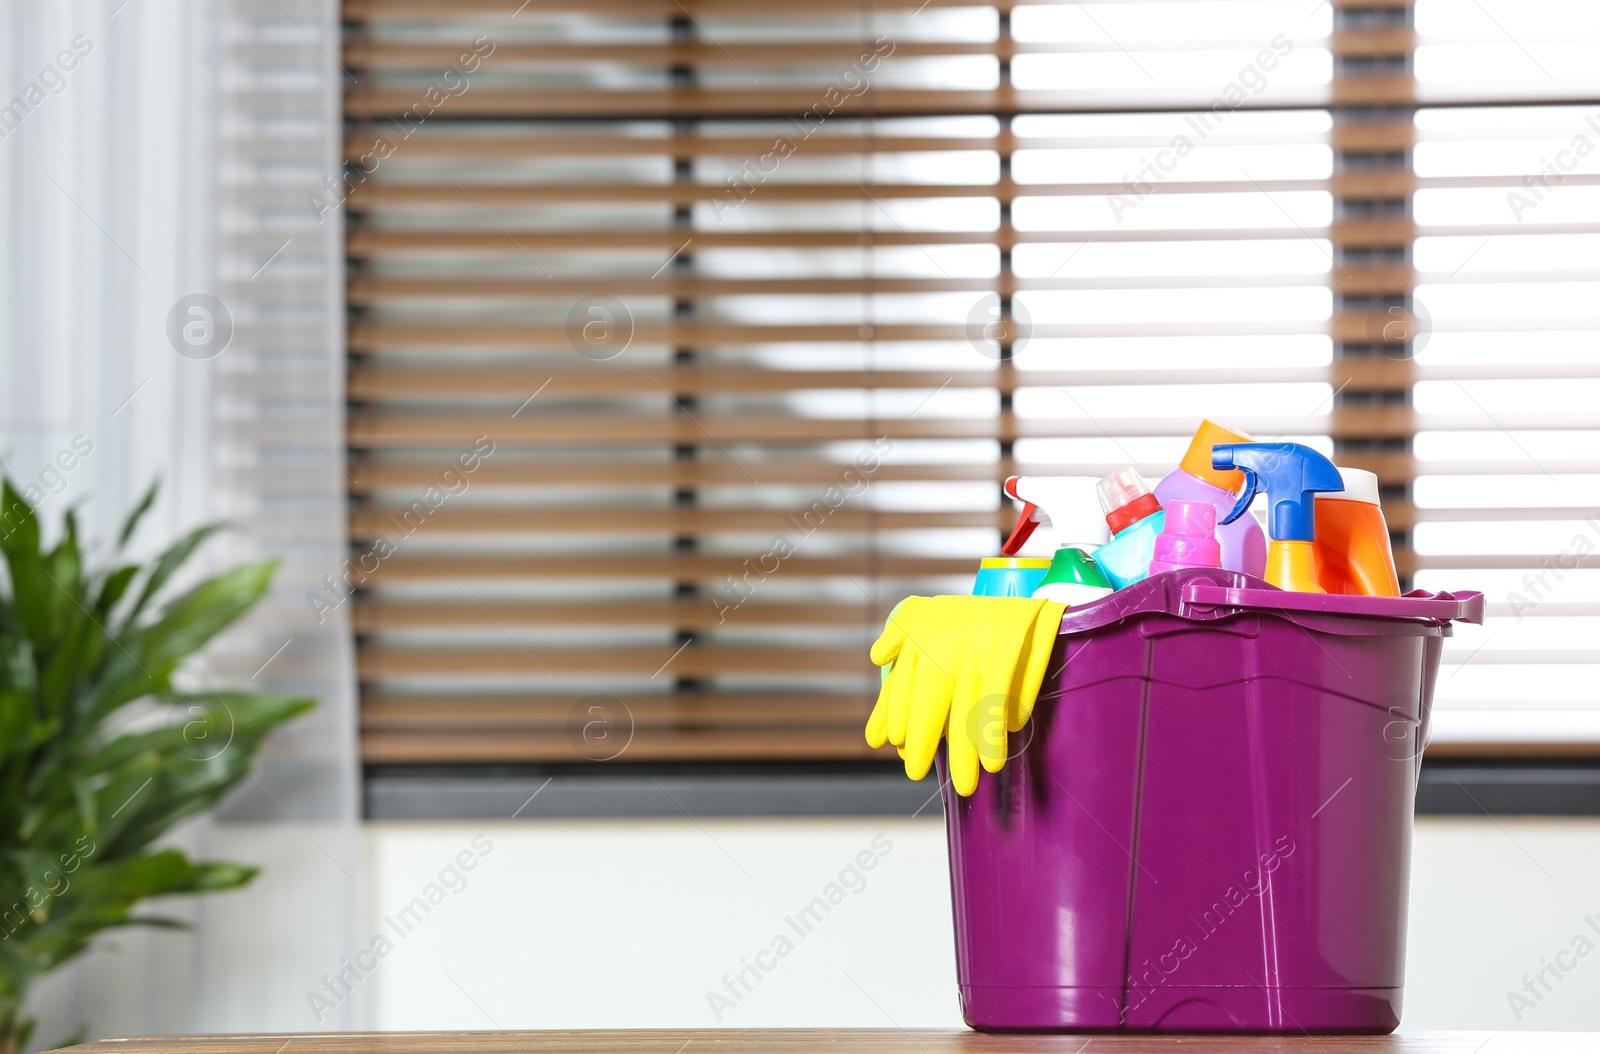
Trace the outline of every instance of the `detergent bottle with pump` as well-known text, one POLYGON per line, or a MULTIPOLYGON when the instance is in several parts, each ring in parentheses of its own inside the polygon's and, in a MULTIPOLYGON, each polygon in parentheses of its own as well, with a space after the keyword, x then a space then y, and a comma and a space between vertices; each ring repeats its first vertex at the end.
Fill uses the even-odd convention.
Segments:
POLYGON ((1015 553, 1041 522, 1048 522, 1055 532, 1057 548, 1046 575, 1031 595, 1037 599, 1045 599, 1072 606, 1088 603, 1112 592, 1111 585, 1089 553, 1106 540, 1107 531, 1095 497, 1096 478, 1067 476, 1060 477, 1014 476, 1004 481, 1005 494, 1025 503, 1015 528, 1002 547, 1002 553, 1015 553))
POLYGON ((1321 581, 1320 556, 1315 539, 1315 495, 1321 492, 1339 492, 1346 486, 1337 469, 1325 456, 1299 443, 1232 443, 1215 445, 1211 459, 1215 468, 1243 470, 1246 482, 1237 501, 1222 522, 1230 523, 1245 515, 1258 489, 1266 492, 1268 503, 1267 532, 1269 539, 1264 578, 1268 583, 1288 591, 1326 593, 1321 581))
POLYGON ((1389 533, 1379 502, 1378 480, 1374 473, 1359 469, 1338 467, 1344 486, 1339 492, 1317 494, 1315 509, 1315 531, 1321 558, 1320 581, 1329 594, 1399 597, 1399 586, 1389 533))
POLYGON ((1099 480, 1096 488, 1112 538, 1095 552, 1095 560, 1111 584, 1119 589, 1143 580, 1148 576, 1156 539, 1164 528, 1164 514, 1158 500, 1133 467, 1125 467, 1099 480))
MULTIPOLYGON (((1163 508, 1168 508, 1173 501, 1206 502, 1214 506, 1219 521, 1230 511, 1244 482, 1243 472, 1216 468, 1212 465, 1212 447, 1217 444, 1254 442, 1251 436, 1209 420, 1203 420, 1178 468, 1160 481, 1153 492, 1163 508)), ((1253 516, 1245 516, 1219 526, 1216 534, 1221 547, 1221 568, 1263 577, 1267 545, 1261 526, 1253 516)))

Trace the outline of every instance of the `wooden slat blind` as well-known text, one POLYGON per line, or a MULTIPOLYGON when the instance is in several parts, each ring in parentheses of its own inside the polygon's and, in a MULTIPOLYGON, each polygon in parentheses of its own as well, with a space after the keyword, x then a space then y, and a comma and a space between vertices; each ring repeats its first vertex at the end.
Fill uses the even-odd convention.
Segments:
POLYGON ((1419 420, 1410 448, 1416 463, 1407 491, 1418 513, 1410 531, 1419 587, 1471 582, 1488 595, 1490 620, 1481 634, 1462 635, 1447 652, 1438 733, 1457 752, 1593 753, 1600 749, 1600 571, 1594 554, 1600 549, 1600 395, 1594 372, 1600 361, 1600 190, 1600 87, 1595 84, 1600 14, 1593 6, 1552 0, 1466 5, 1417 0, 1413 68, 1419 98, 1407 166, 1417 179, 1408 204, 1416 235, 1411 244, 1414 378, 1407 393, 1419 420), (1473 76, 1491 83, 1501 97, 1479 108, 1429 106, 1442 88, 1473 76), (1472 427, 1443 432, 1432 425, 1440 414, 1476 419, 1472 427), (1536 91, 1561 105, 1518 105, 1536 91), (1505 370, 1498 381, 1473 375, 1480 370, 1505 370))
MULTIPOLYGON (((1412 296, 1415 280, 1410 249, 1415 234, 1410 197, 1416 185, 1410 151, 1414 138, 1414 88, 1408 84, 1400 90, 1334 109, 1335 174, 1360 173, 1369 177, 1365 185, 1334 184, 1334 221, 1330 228, 1335 289, 1335 373, 1345 373, 1334 394, 1334 451, 1339 463, 1354 464, 1373 453, 1410 454, 1414 426, 1399 434, 1366 431, 1358 419, 1363 410, 1384 406, 1410 410, 1417 316, 1412 296)), ((1409 83, 1416 41, 1410 5, 1338 5, 1332 47, 1336 84, 1381 83, 1399 75, 1409 83)), ((1411 463, 1392 459, 1369 466, 1377 474, 1404 590, 1409 589, 1416 567, 1410 543, 1415 511, 1410 502, 1411 463)))
MULTIPOLYGON (((1497 219, 1473 214, 1422 224, 1411 203, 1420 193, 1505 193, 1520 177, 1472 171, 1419 173, 1413 159, 1419 108, 1584 99, 1582 76, 1531 86, 1417 78, 1412 4, 1400 0, 1208 3, 1116 0, 1077 4, 887 0, 592 0, 588 3, 346 0, 346 179, 319 199, 346 219, 353 573, 365 760, 395 763, 868 757, 859 731, 877 682, 864 650, 896 599, 911 591, 962 591, 1013 516, 996 484, 1011 472, 1099 474, 1127 463, 1163 475, 1200 416, 1219 417, 1262 436, 1300 438, 1381 475, 1402 574, 1479 565, 1416 555, 1411 533, 1422 520, 1493 522, 1493 509, 1420 507, 1410 485, 1422 469, 1446 478, 1482 467, 1425 459, 1412 437, 1481 431, 1477 409, 1419 410, 1417 385, 1597 376, 1593 363, 1433 362, 1419 354, 1416 239, 1492 236, 1497 219)), ((1537 433, 1592 427, 1589 414, 1520 408, 1495 415, 1500 427, 1537 433)), ((1573 472, 1595 472, 1594 450, 1561 461, 1573 472)), ((1582 217, 1562 220, 1568 234, 1600 233, 1582 217)), ((1552 503, 1517 515, 1561 519, 1552 503)))

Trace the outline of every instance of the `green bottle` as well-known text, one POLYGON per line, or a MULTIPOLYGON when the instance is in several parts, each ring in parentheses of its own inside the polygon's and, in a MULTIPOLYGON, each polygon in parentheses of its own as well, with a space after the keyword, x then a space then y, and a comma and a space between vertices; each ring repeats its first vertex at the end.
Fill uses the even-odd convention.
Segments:
POLYGON ((1045 577, 1033 592, 1033 598, 1046 599, 1072 607, 1088 603, 1110 594, 1113 588, 1103 572, 1083 549, 1069 546, 1057 549, 1045 577))

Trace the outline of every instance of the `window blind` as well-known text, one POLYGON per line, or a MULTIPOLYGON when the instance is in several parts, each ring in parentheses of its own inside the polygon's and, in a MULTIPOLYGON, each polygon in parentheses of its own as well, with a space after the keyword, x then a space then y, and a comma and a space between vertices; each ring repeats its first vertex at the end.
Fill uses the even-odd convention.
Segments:
MULTIPOLYGON (((346 170, 311 199, 346 222, 351 565, 365 760, 376 763, 868 758, 860 730, 877 685, 865 648, 901 595, 961 591, 1015 517, 997 484, 1012 472, 1100 474, 1125 464, 1163 475, 1201 415, 1309 443, 1381 475, 1403 574, 1466 588, 1486 562, 1449 564, 1430 530, 1471 518, 1428 488, 1453 477, 1427 444, 1484 429, 1482 413, 1426 410, 1449 326, 1427 300, 1435 273, 1412 259, 1432 242, 1413 209, 1455 177, 1419 175, 1429 113, 1578 96, 1577 80, 1513 92, 1479 78, 1426 82, 1410 4, 1111 1, 1075 4, 900 2, 456 2, 346 0, 346 170)), ((1522 376, 1522 358, 1507 355, 1474 379, 1522 376)), ((1443 47, 1473 47, 1483 32, 1447 30, 1443 47)))
POLYGON ((1414 293, 1419 315, 1414 365, 1417 584, 1431 588, 1470 580, 1490 598, 1489 621, 1477 639, 1457 641, 1443 674, 1439 735, 1457 752, 1593 753, 1600 736, 1600 704, 1595 687, 1599 667, 1600 577, 1594 554, 1600 547, 1600 299, 1596 263, 1600 240, 1600 82, 1592 59, 1600 39, 1600 14, 1590 5, 1562 2, 1463 6, 1424 0, 1416 6, 1417 30, 1414 171, 1414 293), (1468 81, 1486 83, 1481 106, 1425 105, 1458 96, 1468 81))
MULTIPOLYGON (((206 453, 210 471, 184 482, 203 498, 206 515, 230 525, 204 549, 216 569, 269 558, 280 560, 270 592, 236 630, 219 641, 212 654, 212 673, 256 690, 316 697, 318 708, 279 731, 264 750, 250 789, 233 796, 221 816, 230 821, 287 820, 314 834, 317 859, 349 862, 352 828, 359 813, 355 707, 351 694, 353 660, 348 608, 325 597, 346 549, 343 450, 343 277, 342 230, 306 207, 307 188, 335 178, 343 165, 339 72, 327 61, 340 30, 339 6, 326 0, 284 0, 264 7, 249 0, 230 0, 199 22, 194 39, 216 44, 229 74, 215 84, 215 109, 202 124, 210 175, 199 189, 211 196, 196 213, 210 218, 194 236, 205 249, 204 294, 185 297, 169 309, 168 336, 190 370, 185 400, 210 411, 190 441, 206 453)), ((334 896, 321 905, 332 915, 354 909, 334 896)), ((314 924, 338 931, 336 918, 314 924)))

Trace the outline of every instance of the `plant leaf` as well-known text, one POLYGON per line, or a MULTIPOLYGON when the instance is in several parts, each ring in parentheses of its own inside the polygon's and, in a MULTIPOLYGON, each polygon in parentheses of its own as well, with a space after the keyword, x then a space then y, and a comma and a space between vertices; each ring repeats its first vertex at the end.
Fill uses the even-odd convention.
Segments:
POLYGON ((280 695, 254 695, 247 693, 196 693, 164 696, 157 700, 162 704, 192 708, 188 720, 178 725, 169 721, 163 728, 118 736, 107 743, 85 762, 85 771, 91 773, 105 772, 140 754, 149 752, 165 757, 183 756, 198 759, 228 749, 240 734, 252 742, 277 725, 312 708, 316 704, 313 699, 280 695))
POLYGON ((130 585, 141 569, 137 564, 129 564, 118 568, 107 575, 94 604, 94 610, 102 623, 106 621, 117 604, 126 593, 130 585))
POLYGON ((221 528, 222 524, 206 524, 192 530, 160 556, 145 582, 143 589, 125 619, 124 626, 130 626, 156 594, 204 541, 221 528))
POLYGON ((238 567, 203 582, 169 604, 156 622, 140 631, 145 665, 152 671, 169 671, 184 659, 195 653, 216 635, 247 612, 266 593, 278 561, 270 560, 238 567))
POLYGON ((5 479, 0 486, 0 549, 8 558, 15 554, 37 555, 40 543, 37 519, 32 507, 13 487, 9 479, 5 479))
POLYGON ((192 889, 196 891, 218 891, 239 888, 251 881, 259 872, 259 868, 227 862, 213 861, 196 864, 192 889))
POLYGON ((10 754, 27 752, 37 745, 35 738, 37 728, 32 707, 33 695, 27 688, 19 686, 0 690, 0 757, 10 754))
POLYGON ((159 478, 153 481, 143 497, 126 519, 119 533, 116 550, 121 551, 130 539, 141 520, 153 505, 159 492, 160 481, 159 478))
POLYGON ((191 924, 185 920, 153 915, 139 915, 130 917, 123 923, 124 926, 137 927, 145 927, 170 930, 188 930, 192 928, 191 924))
POLYGON ((33 509, 15 490, 8 479, 0 482, 0 551, 5 557, 12 589, 12 611, 25 630, 34 650, 41 651, 47 648, 52 607, 46 591, 53 588, 44 573, 37 519, 33 509))
MULTIPOLYGON (((42 552, 39 517, 9 482, 0 478, 0 548, 7 570, 0 578, 0 896, 0 1022, 20 1022, 27 989, 38 977, 89 948, 96 934, 116 926, 178 926, 178 920, 138 911, 147 898, 238 888, 257 873, 246 864, 192 860, 177 850, 150 847, 177 824, 210 809, 245 778, 263 741, 275 728, 315 705, 311 699, 227 691, 172 693, 171 679, 178 667, 251 609, 270 587, 273 561, 233 568, 168 601, 162 594, 215 526, 195 528, 151 563, 130 562, 104 569, 85 567, 76 516, 64 511, 61 540, 42 552), (121 705, 146 696, 175 719, 160 727, 121 732, 107 720, 121 705)), ((124 524, 118 546, 126 544, 155 501, 153 486, 124 524)))

